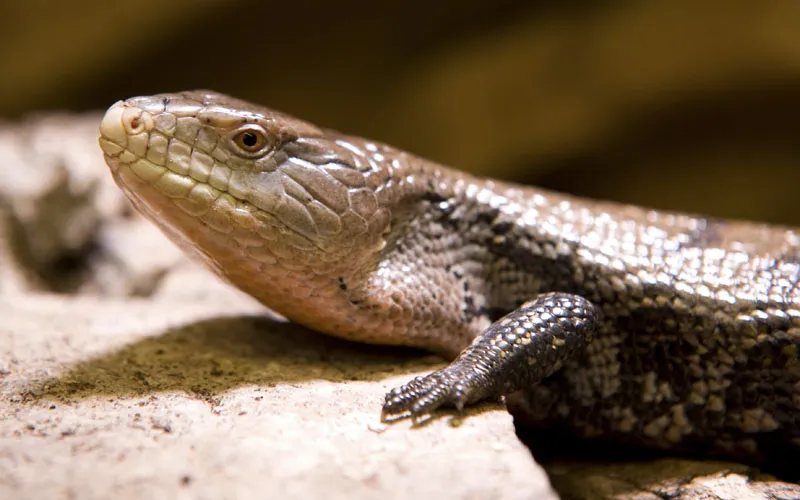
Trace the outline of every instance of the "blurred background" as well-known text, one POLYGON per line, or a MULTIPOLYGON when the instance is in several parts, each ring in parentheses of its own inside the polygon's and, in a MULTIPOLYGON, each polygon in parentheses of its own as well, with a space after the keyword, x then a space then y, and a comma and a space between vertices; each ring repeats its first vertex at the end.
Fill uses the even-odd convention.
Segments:
POLYGON ((268 105, 328 127, 380 140, 462 169, 581 194, 667 208, 786 223, 800 223, 800 200, 796 195, 800 171, 800 2, 555 2, 504 0, 373 2, 350 0, 247 1, 243 0, 140 0, 134 1, 81 0, 33 2, 3 2, 0 12, 0 116, 7 124, 46 110, 97 111, 126 96, 205 87, 268 105))

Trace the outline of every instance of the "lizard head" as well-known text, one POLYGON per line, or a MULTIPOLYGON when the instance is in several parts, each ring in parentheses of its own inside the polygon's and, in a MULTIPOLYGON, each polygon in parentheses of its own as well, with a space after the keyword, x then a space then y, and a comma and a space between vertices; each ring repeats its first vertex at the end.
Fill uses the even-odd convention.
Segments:
POLYGON ((288 252, 292 259, 339 259, 380 247, 389 221, 385 186, 388 176, 385 168, 369 161, 370 150, 361 151, 347 142, 346 138, 284 114, 207 90, 133 98, 116 103, 106 112, 100 127, 100 144, 113 177, 135 206, 182 246, 202 251, 207 260, 217 257, 205 251, 209 237, 219 244, 227 240, 231 252, 251 253, 256 257, 280 259, 288 252))
POLYGON ((137 97, 117 102, 108 109, 100 126, 100 144, 114 179, 135 207, 185 250, 222 276, 279 312, 293 316, 289 303, 338 292, 375 267, 391 227, 392 206, 414 189, 414 158, 385 146, 325 130, 290 116, 211 91, 193 91, 184 93, 137 97))

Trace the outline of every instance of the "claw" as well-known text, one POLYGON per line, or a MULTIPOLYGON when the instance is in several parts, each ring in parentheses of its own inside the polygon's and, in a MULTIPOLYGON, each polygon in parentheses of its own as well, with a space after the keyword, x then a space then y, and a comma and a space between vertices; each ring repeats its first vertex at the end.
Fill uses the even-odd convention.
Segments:
POLYGON ((469 399, 469 388, 465 381, 444 369, 423 377, 417 377, 405 385, 391 390, 386 396, 383 407, 383 414, 388 415, 408 412, 415 423, 419 417, 432 413, 442 406, 451 405, 462 411, 469 399))
POLYGON ((386 395, 383 407, 383 413, 390 414, 395 414, 407 411, 411 411, 412 415, 422 413, 417 409, 420 401, 424 396, 432 392, 436 391, 435 385, 441 382, 435 373, 425 377, 418 377, 402 387, 393 389, 386 395))

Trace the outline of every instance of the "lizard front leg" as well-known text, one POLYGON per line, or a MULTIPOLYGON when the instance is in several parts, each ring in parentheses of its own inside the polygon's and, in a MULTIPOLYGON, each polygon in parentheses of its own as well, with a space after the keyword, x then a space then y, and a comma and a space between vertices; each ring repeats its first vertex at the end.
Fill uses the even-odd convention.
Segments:
POLYGON ((441 406, 452 405, 461 410, 466 405, 513 392, 537 383, 558 370, 566 359, 590 342, 599 322, 600 313, 592 303, 578 295, 563 293, 549 293, 540 295, 494 323, 479 336, 448 366, 423 377, 419 377, 387 394, 383 408, 384 416, 409 412, 414 417, 434 411, 441 406))

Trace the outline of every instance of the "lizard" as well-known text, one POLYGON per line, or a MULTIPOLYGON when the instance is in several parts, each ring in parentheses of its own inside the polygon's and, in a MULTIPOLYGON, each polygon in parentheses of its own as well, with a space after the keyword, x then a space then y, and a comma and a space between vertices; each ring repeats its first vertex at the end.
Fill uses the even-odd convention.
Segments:
POLYGON ((659 210, 592 199, 470 175, 384 144, 326 129, 278 111, 212 91, 198 90, 131 98, 112 104, 101 121, 99 143, 114 179, 136 209, 161 228, 168 237, 218 275, 290 320, 328 335, 365 343, 409 346, 431 351, 452 361, 448 366, 392 390, 385 397, 382 415, 422 417, 448 405, 458 408, 507 395, 521 396, 531 423, 587 440, 600 439, 652 449, 720 454, 757 462, 776 457, 800 457, 800 237, 794 228, 659 210))

